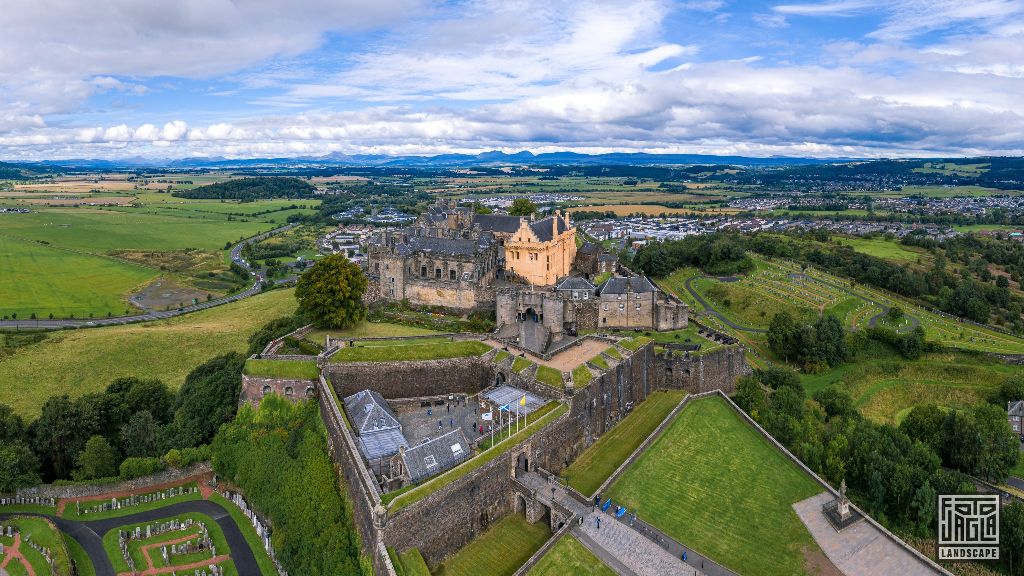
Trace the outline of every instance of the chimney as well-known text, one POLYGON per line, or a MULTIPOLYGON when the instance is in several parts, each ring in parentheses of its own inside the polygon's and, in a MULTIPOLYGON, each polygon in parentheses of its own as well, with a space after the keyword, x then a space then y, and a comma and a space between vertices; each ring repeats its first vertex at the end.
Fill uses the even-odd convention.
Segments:
POLYGON ((558 234, 558 220, 560 216, 559 216, 557 212, 556 213, 556 214, 552 219, 553 234, 553 238, 557 238, 558 234))

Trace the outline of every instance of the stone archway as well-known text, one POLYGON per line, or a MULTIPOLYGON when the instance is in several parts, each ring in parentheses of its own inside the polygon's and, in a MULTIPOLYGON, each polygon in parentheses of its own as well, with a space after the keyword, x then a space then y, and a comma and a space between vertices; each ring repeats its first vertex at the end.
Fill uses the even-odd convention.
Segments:
POLYGON ((529 460, 526 452, 523 452, 518 455, 516 465, 515 471, 517 475, 522 472, 529 472, 529 460))
POLYGON ((524 313, 524 320, 531 320, 534 322, 539 322, 539 316, 537 312, 531 307, 526 309, 524 313))
POLYGON ((525 498, 522 494, 516 494, 515 513, 522 513, 525 517, 527 514, 527 502, 525 498))
POLYGON ((506 377, 503 372, 498 371, 495 376, 495 383, 494 381, 495 386, 503 386, 506 382, 506 377))

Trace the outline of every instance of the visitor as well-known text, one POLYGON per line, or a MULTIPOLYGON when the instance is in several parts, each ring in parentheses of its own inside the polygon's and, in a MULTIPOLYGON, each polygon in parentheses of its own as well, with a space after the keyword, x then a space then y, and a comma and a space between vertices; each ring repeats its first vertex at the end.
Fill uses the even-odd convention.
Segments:
POLYGON ((597 517, 596 518, 596 526, 599 531, 600 527, 601 521, 599 516, 597 517))
POLYGON ((443 428, 443 424, 442 420, 439 420, 438 425, 438 430, 440 430, 443 428))
POLYGON ((454 424, 454 422, 452 418, 450 418, 450 428, 453 428, 454 424))

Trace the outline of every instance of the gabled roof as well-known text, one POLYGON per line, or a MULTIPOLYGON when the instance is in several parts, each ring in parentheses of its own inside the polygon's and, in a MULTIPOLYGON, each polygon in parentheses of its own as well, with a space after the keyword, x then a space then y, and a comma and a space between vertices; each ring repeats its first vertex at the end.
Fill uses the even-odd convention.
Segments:
POLYGON ((441 436, 426 441, 405 451, 403 457, 404 464, 412 482, 418 482, 423 479, 440 473, 453 467, 467 458, 471 455, 470 446, 461 428, 457 428, 441 436))
POLYGON ((568 277, 556 286, 556 290, 594 290, 596 286, 586 279, 582 277, 568 277))
POLYGON ((630 277, 613 277, 604 282, 598 289, 599 294, 623 294, 628 292, 639 293, 656 292, 657 290, 646 277, 640 276, 634 276, 630 277))
POLYGON ((387 403, 379 393, 371 390, 363 390, 344 399, 345 410, 356 434, 360 436, 382 430, 401 430, 401 425, 387 403))
POLYGON ((1015 416, 1024 417, 1024 399, 1019 401, 1014 401, 1008 402, 1008 416, 1015 416))
POLYGON ((553 231, 552 219, 557 220, 557 230, 559 235, 569 230, 563 217, 551 216, 537 221, 530 224, 530 228, 537 237, 540 242, 546 242, 550 241, 554 238, 553 231))
POLYGON ((518 216, 492 214, 486 215, 475 215, 473 223, 479 225, 481 230, 486 231, 509 233, 513 233, 519 229, 522 218, 518 216))
POLYGON ((493 240, 490 234, 482 234, 479 239, 444 238, 414 235, 409 237, 407 242, 398 244, 396 251, 399 255, 406 256, 413 253, 423 251, 444 255, 459 256, 471 256, 488 248, 493 240))
POLYGON ((577 250, 577 254, 599 254, 604 250, 600 244, 593 242, 586 242, 577 250))

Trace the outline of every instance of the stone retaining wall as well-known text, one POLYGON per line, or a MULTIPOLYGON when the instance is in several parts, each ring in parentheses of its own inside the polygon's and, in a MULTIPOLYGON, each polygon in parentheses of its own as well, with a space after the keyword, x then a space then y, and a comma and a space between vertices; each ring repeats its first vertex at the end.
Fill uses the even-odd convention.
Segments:
POLYGON ((200 462, 184 468, 173 468, 151 475, 109 484, 54 485, 50 484, 18 489, 16 494, 23 497, 72 498, 83 498, 117 492, 135 491, 149 487, 173 482, 212 472, 212 465, 208 462, 200 462))
POLYGON ((243 375, 239 399, 239 406, 247 402, 256 407, 266 394, 276 394, 294 400, 303 400, 317 396, 317 381, 304 379, 289 379, 243 375))
POLYGON ((489 361, 491 353, 478 357, 468 357, 421 361, 397 362, 352 362, 327 364, 323 371, 341 399, 365 389, 375 390, 385 398, 421 397, 446 395, 450 393, 474 394, 492 384, 494 375, 489 361))

